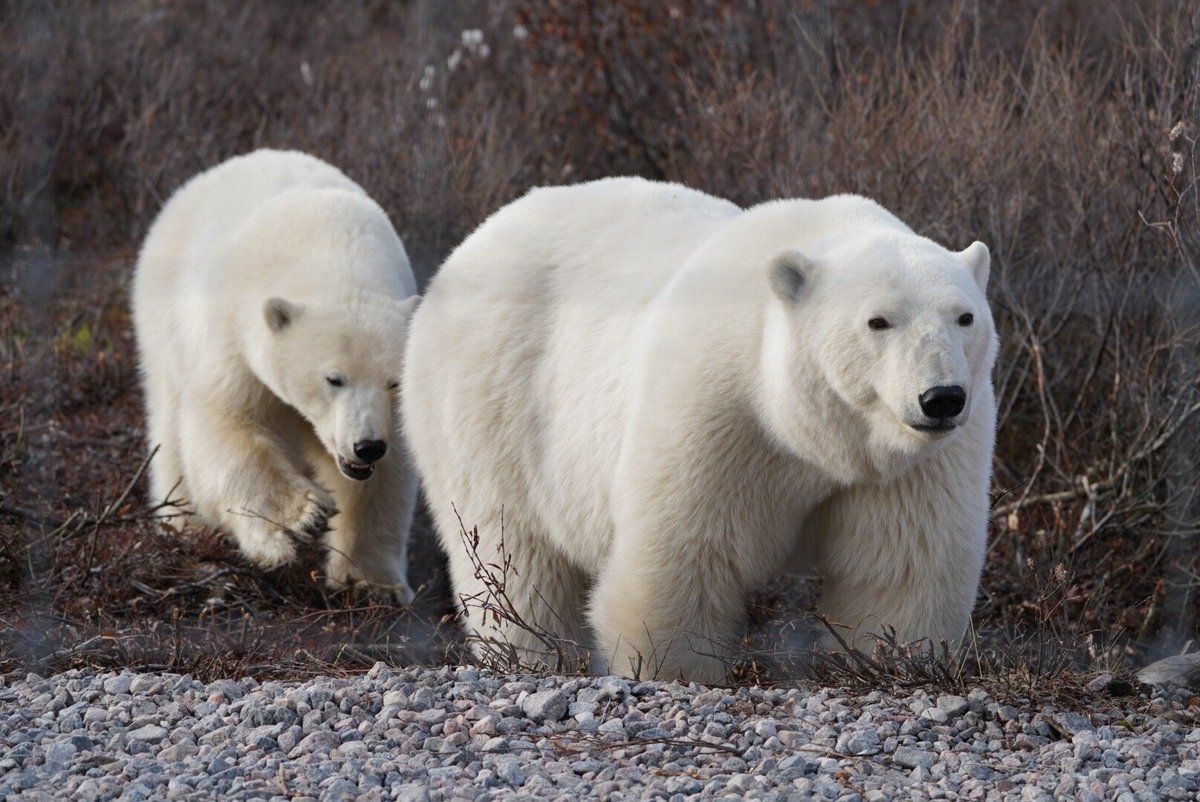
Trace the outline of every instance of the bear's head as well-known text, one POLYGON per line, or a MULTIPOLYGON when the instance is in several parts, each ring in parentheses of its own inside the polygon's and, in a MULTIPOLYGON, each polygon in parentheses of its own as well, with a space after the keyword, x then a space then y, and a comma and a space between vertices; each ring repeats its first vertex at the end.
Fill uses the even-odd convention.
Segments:
POLYGON ((806 364, 792 379, 798 389, 818 371, 833 394, 865 420, 871 448, 914 455, 931 442, 951 437, 967 423, 979 394, 987 388, 998 343, 985 294, 990 264, 988 247, 978 241, 957 254, 907 231, 889 230, 874 232, 856 232, 808 253, 786 248, 770 257, 769 280, 794 349, 787 361, 806 364))
POLYGON ((395 449, 399 431, 396 420, 399 382, 409 320, 420 298, 416 295, 399 301, 382 297, 356 299, 350 303, 299 304, 280 297, 268 298, 263 305, 263 324, 267 337, 258 362, 260 377, 272 392, 306 419, 344 477, 362 481, 371 477, 378 462, 395 449))

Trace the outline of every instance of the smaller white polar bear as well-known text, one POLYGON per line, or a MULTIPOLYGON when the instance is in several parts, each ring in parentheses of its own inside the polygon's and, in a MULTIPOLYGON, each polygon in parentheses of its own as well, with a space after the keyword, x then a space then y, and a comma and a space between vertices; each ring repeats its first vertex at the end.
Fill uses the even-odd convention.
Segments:
POLYGON ((496 213, 454 251, 430 285, 410 330, 402 401, 406 430, 469 627, 477 639, 505 644, 526 660, 549 660, 547 644, 510 618, 584 644, 590 623, 599 661, 622 673, 717 682, 726 674, 749 591, 796 562, 824 576, 821 611, 864 639, 890 625, 903 640, 959 638, 970 620, 984 554, 995 417, 991 374, 997 343, 985 294, 990 254, 981 242, 955 254, 918 235, 876 203, 858 196, 769 202, 747 209, 678 185, 612 178, 570 187, 537 189, 496 213), (512 567, 501 579, 514 611, 498 617, 487 614, 488 583, 473 558, 497 565, 502 536, 512 567), (477 555, 461 535, 459 514, 467 529, 478 527, 477 555))
POLYGON ((226 161, 192 179, 174 194, 151 227, 135 268, 133 308, 147 414, 147 439, 151 450, 151 502, 172 514, 175 503, 233 535, 244 555, 267 569, 293 560, 298 539, 312 539, 327 531, 326 581, 334 588, 360 583, 406 604, 413 596, 407 580, 407 537, 415 506, 416 478, 397 433, 396 404, 407 326, 418 297, 408 257, 385 213, 362 189, 334 167, 303 153, 262 150, 226 161))

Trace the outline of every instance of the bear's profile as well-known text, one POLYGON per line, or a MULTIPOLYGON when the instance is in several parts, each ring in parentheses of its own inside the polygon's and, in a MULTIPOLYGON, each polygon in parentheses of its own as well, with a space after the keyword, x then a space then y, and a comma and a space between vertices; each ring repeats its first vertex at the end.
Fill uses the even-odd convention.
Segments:
POLYGON ((133 307, 147 417, 152 502, 172 514, 184 509, 233 535, 244 556, 267 568, 293 560, 297 541, 327 533, 327 582, 335 588, 360 583, 407 603, 413 595, 407 580, 407 540, 415 503, 416 479, 400 440, 396 406, 406 330, 418 296, 404 247, 383 210, 356 184, 331 165, 302 153, 261 150, 228 161, 193 178, 174 194, 151 227, 137 262, 133 291, 133 307))
MULTIPOLYGON (((409 330, 402 404, 407 435, 461 600, 487 594, 458 522, 478 529, 477 557, 494 565, 501 540, 512 561, 503 591, 525 624, 583 643, 591 626, 597 658, 623 674, 720 682, 727 669, 749 591, 797 560, 824 576, 821 610, 856 638, 893 626, 901 639, 961 637, 969 621, 983 560, 995 415, 990 375, 998 343, 985 295, 990 253, 978 242, 956 254, 918 235, 875 202, 858 196, 769 202, 747 209, 681 186, 619 177, 568 187, 537 189, 494 214, 454 251, 431 284, 409 330)), ((504 616, 484 615, 468 601, 462 611, 474 636, 509 644, 530 661, 546 658, 547 644, 504 616)))

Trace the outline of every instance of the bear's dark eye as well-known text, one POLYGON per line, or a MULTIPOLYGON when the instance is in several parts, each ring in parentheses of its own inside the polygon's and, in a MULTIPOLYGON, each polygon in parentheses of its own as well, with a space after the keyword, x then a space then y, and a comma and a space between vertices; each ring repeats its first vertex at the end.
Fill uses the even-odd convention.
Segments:
POLYGON ((973 314, 969 313, 963 313, 958 319, 958 324, 961 326, 970 326, 974 321, 973 314))
POLYGON ((394 390, 398 389, 399 385, 399 381, 392 381, 388 383, 388 390, 394 390))
POLYGON ((884 318, 880 317, 874 317, 869 320, 868 323, 869 328, 873 330, 883 330, 891 328, 891 324, 884 318))
POLYGON ((325 378, 328 384, 333 387, 342 387, 344 384, 344 379, 339 376, 334 375, 330 375, 325 378))

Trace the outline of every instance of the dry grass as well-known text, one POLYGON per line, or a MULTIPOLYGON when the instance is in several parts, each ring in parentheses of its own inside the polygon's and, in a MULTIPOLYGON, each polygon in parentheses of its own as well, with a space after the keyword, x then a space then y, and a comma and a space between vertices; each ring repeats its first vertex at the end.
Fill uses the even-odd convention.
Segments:
MULTIPOLYGON (((976 649, 1011 655, 1037 677, 1140 659, 1185 645, 1196 634, 1200 463, 1200 206, 1196 197, 1200 118, 1200 12, 1185 3, 1000 4, 872 3, 595 2, 315 2, 296 7, 208 0, 10 1, 0 5, 0 335, 0 669, 109 665, 168 666, 204 673, 294 673, 355 667, 380 654, 394 660, 435 660, 460 645, 441 622, 450 597, 426 524, 418 527, 414 566, 427 587, 419 617, 319 594, 305 567, 278 577, 251 570, 216 536, 183 543, 142 513, 140 413, 124 284, 138 243, 164 198, 186 177, 235 153, 264 145, 302 148, 343 167, 389 210, 423 277, 485 215, 531 186, 626 172, 677 180, 747 203, 778 196, 855 191, 875 196, 922 232, 957 247, 982 238, 994 255, 992 296, 1004 343, 996 379, 1001 403, 992 540, 976 622, 976 649)), ((759 595, 752 614, 759 634, 803 607, 795 586, 774 585, 759 595)), ((743 675, 759 679, 772 659, 749 660, 743 675)))

